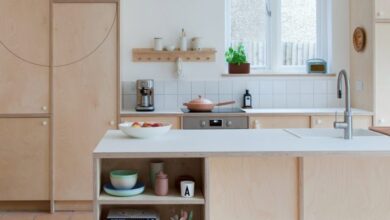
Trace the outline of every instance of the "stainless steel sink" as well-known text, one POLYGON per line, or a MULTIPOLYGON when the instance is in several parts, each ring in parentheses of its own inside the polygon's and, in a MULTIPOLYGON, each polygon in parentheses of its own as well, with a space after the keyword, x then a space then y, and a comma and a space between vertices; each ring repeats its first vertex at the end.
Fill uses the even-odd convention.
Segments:
MULTIPOLYGON (((344 138, 344 132, 343 130, 335 129, 285 129, 285 131, 299 138, 344 138)), ((354 129, 353 132, 353 137, 366 137, 379 136, 383 136, 382 134, 378 133, 365 129, 354 129)))

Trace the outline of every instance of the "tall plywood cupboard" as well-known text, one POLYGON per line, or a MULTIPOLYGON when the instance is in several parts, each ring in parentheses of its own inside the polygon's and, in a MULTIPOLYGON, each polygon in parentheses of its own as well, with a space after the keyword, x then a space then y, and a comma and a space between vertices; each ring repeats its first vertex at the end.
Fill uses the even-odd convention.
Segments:
POLYGON ((5 44, 0 46, 0 166, 2 171, 0 177, 0 209, 11 207, 5 203, 12 201, 12 207, 19 205, 23 210, 26 206, 35 209, 39 200, 40 208, 48 209, 50 203, 53 211, 55 203, 57 209, 78 209, 77 205, 69 206, 74 201, 92 201, 92 162, 90 158, 93 149, 107 129, 116 129, 119 113, 119 67, 118 51, 119 41, 118 29, 119 2, 114 0, 95 1, 91 0, 82 1, 66 0, 9 0, 0 2, 0 40, 5 44))
POLYGON ((13 0, 11 1, 0 1, 0 39, 3 45, 0 45, 0 206, 5 201, 11 201, 15 204, 22 200, 49 201, 49 188, 50 122, 50 85, 49 52, 50 48, 49 37, 50 24, 49 20, 50 0, 13 0), (24 59, 40 65, 31 64, 21 61, 24 59), (9 51, 18 54, 19 58, 12 55, 9 51))
POLYGON ((107 37, 103 44, 91 55, 80 62, 60 68, 54 68, 53 75, 53 86, 54 90, 53 97, 53 104, 55 113, 53 117, 54 123, 54 144, 55 148, 54 155, 54 200, 59 201, 92 201, 92 162, 91 153, 107 129, 115 129, 117 124, 118 104, 117 86, 118 82, 117 53, 117 5, 112 3, 90 3, 86 4, 74 3, 59 3, 53 5, 53 51, 54 65, 60 65, 71 62, 90 53, 107 37))

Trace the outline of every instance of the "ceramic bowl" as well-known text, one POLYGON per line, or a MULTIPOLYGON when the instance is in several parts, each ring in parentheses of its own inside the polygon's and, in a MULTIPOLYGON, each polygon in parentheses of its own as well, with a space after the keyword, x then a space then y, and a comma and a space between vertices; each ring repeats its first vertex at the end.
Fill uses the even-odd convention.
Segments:
POLYGON ((115 189, 131 189, 136 185, 138 177, 138 173, 136 171, 128 170, 115 170, 110 173, 110 177, 111 183, 115 189))
MULTIPOLYGON (((120 130, 127 135, 134 138, 146 139, 161 136, 166 133, 171 129, 172 125, 167 123, 162 123, 163 126, 157 127, 132 127, 133 123, 134 122, 130 122, 126 123, 123 123, 119 125, 120 130)), ((141 124, 143 124, 142 121, 141 124)))
POLYGON ((165 49, 168 51, 174 51, 176 49, 174 45, 168 45, 170 46, 166 46, 165 49))
POLYGON ((113 196, 124 197, 135 196, 143 193, 145 189, 145 185, 142 183, 138 183, 131 189, 123 189, 125 190, 116 189, 112 184, 108 183, 109 184, 105 184, 103 188, 106 193, 113 196))

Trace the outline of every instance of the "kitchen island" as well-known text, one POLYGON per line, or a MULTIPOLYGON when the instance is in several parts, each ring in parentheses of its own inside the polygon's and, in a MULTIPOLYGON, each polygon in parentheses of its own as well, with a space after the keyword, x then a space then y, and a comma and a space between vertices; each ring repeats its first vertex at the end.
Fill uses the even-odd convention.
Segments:
POLYGON ((365 130, 357 130, 353 140, 342 140, 342 131, 330 129, 265 129, 261 130, 173 130, 159 138, 144 140, 127 138, 121 131, 109 131, 99 143, 93 154, 94 162, 95 197, 94 202, 95 219, 103 218, 108 208, 115 206, 138 207, 143 206, 152 207, 160 212, 163 219, 168 219, 173 209, 190 209, 194 211, 196 220, 233 219, 268 219, 275 220, 294 219, 298 220, 339 219, 390 219, 390 138, 365 130), (136 197, 122 198, 111 197, 101 192, 101 183, 108 181, 107 173, 113 169, 135 169, 148 187, 148 172, 149 162, 153 159, 162 159, 165 163, 171 187, 174 187, 175 177, 185 174, 193 175, 198 193, 193 199, 184 200, 172 188, 168 197, 155 197, 149 189, 142 195, 136 197))

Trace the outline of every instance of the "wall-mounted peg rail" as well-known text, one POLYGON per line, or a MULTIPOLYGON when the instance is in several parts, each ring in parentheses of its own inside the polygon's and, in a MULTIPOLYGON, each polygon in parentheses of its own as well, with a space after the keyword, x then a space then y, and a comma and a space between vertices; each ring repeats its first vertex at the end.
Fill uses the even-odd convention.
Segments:
POLYGON ((173 51, 156 51, 152 49, 146 48, 135 48, 132 50, 133 60, 135 62, 176 62, 179 57, 185 62, 215 62, 216 50, 211 48, 207 48, 195 51, 181 51, 177 50, 173 51))

